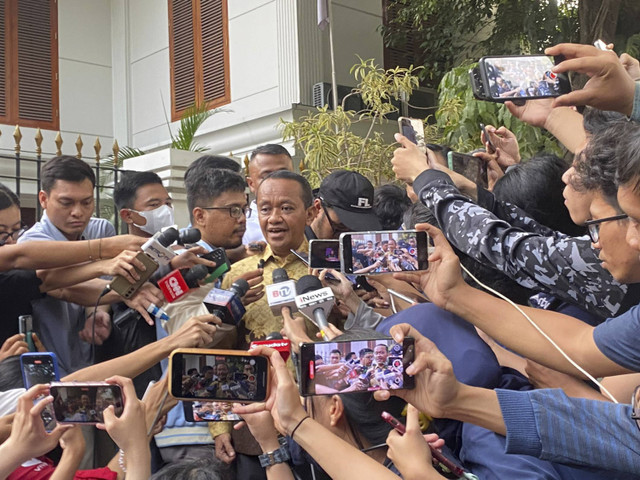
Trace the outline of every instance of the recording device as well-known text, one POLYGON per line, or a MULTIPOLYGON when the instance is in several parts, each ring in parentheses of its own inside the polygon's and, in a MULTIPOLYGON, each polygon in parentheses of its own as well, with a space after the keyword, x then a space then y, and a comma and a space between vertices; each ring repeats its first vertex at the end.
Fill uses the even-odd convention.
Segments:
POLYGON ((417 145, 420 150, 425 154, 427 149, 424 132, 424 124, 422 120, 405 117, 399 117, 398 121, 400 133, 412 142, 417 145))
POLYGON ((19 327, 19 333, 24 334, 27 345, 30 352, 35 352, 36 348, 33 339, 33 320, 31 315, 22 315, 18 317, 19 327))
POLYGON ((119 417, 122 413, 124 408, 122 391, 120 386, 103 382, 89 382, 85 383, 73 382, 68 383, 60 382, 52 382, 50 388, 50 393, 54 399, 53 403, 56 420, 60 423, 83 424, 95 424, 104 422, 103 411, 113 404, 115 416, 119 417))
POLYGON ((296 293, 296 285, 295 281, 289 279, 286 269, 278 268, 272 272, 272 284, 265 286, 267 301, 274 315, 281 315, 283 308, 288 307, 291 313, 296 312, 297 308, 295 299, 296 293))
POLYGON ((224 248, 215 248, 210 252, 201 256, 201 257, 216 263, 216 267, 207 267, 209 275, 204 279, 203 283, 206 284, 214 282, 231 268, 231 264, 227 256, 224 248))
POLYGON ((240 322, 246 310, 241 300, 250 288, 248 282, 242 278, 238 278, 231 286, 229 290, 225 290, 214 288, 208 293, 203 302, 208 311, 219 318, 224 324, 236 325, 240 322))
POLYGON ((20 356, 20 361, 23 379, 25 388, 28 389, 37 384, 47 384, 59 380, 59 372, 56 354, 52 352, 34 352, 32 353, 25 353, 20 356))
POLYGON ((142 251, 135 257, 146 267, 145 271, 136 270, 140 279, 133 283, 121 276, 116 276, 111 282, 108 288, 118 293, 124 298, 128 299, 132 297, 139 288, 147 281, 160 265, 164 265, 169 264, 171 260, 176 254, 168 247, 180 238, 180 234, 176 228, 170 227, 161 232, 158 232, 142 245, 142 251))
MULTIPOLYGON (((446 457, 443 453, 429 444, 429 446, 432 456, 432 463, 437 470, 445 475, 451 473, 455 475, 459 478, 464 478, 465 470, 451 459, 446 457)), ((406 426, 392 415, 385 411, 381 415, 382 419, 394 428, 399 434, 404 435, 406 432, 406 426)))
POLYGON ((552 58, 544 55, 534 55, 530 56, 487 56, 480 59, 478 67, 471 70, 470 77, 474 95, 478 99, 497 102, 518 99, 528 100, 532 99, 556 97, 570 92, 571 88, 568 76, 562 73, 554 73, 552 69, 554 65, 552 58))
POLYGON ((185 420, 189 422, 207 422, 228 421, 235 422, 243 420, 239 415, 232 412, 233 402, 197 401, 182 401, 184 412, 185 420))
POLYGON ((269 363, 265 357, 250 355, 246 352, 230 350, 184 349, 178 349, 173 351, 169 358, 169 373, 170 377, 169 392, 175 399, 190 401, 221 401, 246 403, 264 401, 268 393, 268 373, 269 363))
MULTIPOLYGON (((113 317, 112 322, 116 327, 121 327, 130 321, 139 319, 141 316, 139 312, 132 308, 127 308, 127 309, 118 314, 113 317)), ((145 309, 155 321, 168 321, 171 319, 166 312, 161 308, 152 303, 145 309)))
POLYGON ((327 287, 322 287, 321 281, 316 277, 312 275, 305 275, 298 280, 296 287, 296 295, 295 299, 296 305, 299 311, 313 322, 318 328, 323 338, 326 340, 326 331, 328 327, 327 317, 335 304, 335 300, 331 288, 327 287))
POLYGON ((345 274, 366 275, 406 271, 419 271, 428 269, 428 237, 425 231, 409 230, 394 231, 348 232, 340 235, 341 269, 345 274))
POLYGON ((309 241, 309 266, 313 269, 324 269, 326 268, 340 270, 339 245, 339 240, 322 240, 314 239, 309 241))
POLYGON ((282 358, 286 363, 291 353, 290 346, 290 340, 283 338, 279 332, 274 332, 269 334, 265 340, 252 341, 249 348, 251 350, 259 346, 263 346, 277 350, 280 354, 282 358))
POLYGON ((198 283, 208 275, 208 268, 204 265, 195 265, 189 269, 175 270, 158 280, 158 287, 161 289, 166 300, 171 303, 186 295, 190 289, 197 288, 201 285, 198 283))
POLYGON ((409 389, 414 388, 414 377, 406 375, 406 368, 414 361, 414 338, 406 337, 401 345, 390 338, 304 343, 300 345, 300 394, 304 396, 362 391, 409 389), (348 361, 344 359, 351 354, 352 358, 348 361))
POLYGON ((479 123, 479 124, 481 130, 484 135, 485 140, 488 144, 489 145, 489 149, 488 153, 494 153, 496 152, 496 148, 489 135, 484 124, 483 123, 479 123))
POLYGON ((449 151, 447 157, 449 169, 462 175, 476 184, 486 188, 488 187, 488 179, 487 164, 480 158, 465 154, 449 151))

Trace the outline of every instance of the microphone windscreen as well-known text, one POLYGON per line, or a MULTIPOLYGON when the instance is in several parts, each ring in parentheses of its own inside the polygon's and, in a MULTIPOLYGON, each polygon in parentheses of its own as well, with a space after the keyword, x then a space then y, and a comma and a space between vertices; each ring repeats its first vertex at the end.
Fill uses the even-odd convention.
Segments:
POLYGON ((235 293, 240 297, 244 296, 246 294, 250 287, 248 283, 245 279, 241 278, 238 278, 238 279, 234 281, 229 290, 235 293))
POLYGON ((182 245, 195 243, 201 240, 201 233, 199 229, 195 228, 187 228, 189 229, 182 230, 179 234, 178 243, 182 245))
POLYGON ((173 227, 169 227, 161 233, 157 238, 157 240, 162 246, 167 247, 177 241, 179 237, 179 233, 177 229, 173 227))
POLYGON ((208 274, 208 269, 205 265, 196 265, 188 270, 184 276, 185 280, 189 283, 193 281, 198 281, 204 279, 208 274))
POLYGON ((296 291, 297 295, 303 294, 323 288, 320 279, 313 275, 305 275, 298 280, 296 286, 296 291))
POLYGON ((269 334, 268 334, 265 339, 268 340, 270 340, 283 339, 282 335, 278 332, 273 332, 269 334))
POLYGON ((289 280, 288 274, 285 269, 282 268, 278 268, 273 271, 272 276, 272 283, 276 284, 277 283, 283 282, 289 280))

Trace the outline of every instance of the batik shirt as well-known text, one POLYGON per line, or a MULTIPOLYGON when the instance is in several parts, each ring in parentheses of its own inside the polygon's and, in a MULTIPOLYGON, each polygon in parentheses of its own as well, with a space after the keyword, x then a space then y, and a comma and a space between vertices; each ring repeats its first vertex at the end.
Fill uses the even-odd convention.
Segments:
POLYGON ((619 283, 601 265, 597 251, 592 246, 588 236, 574 237, 552 230, 538 223, 525 212, 517 207, 503 202, 493 202, 493 212, 479 206, 460 193, 446 173, 428 169, 419 175, 414 182, 414 190, 422 202, 432 211, 448 241, 457 248, 477 261, 500 271, 524 287, 547 292, 569 302, 577 304, 589 312, 602 318, 613 316, 639 301, 636 289, 632 289, 633 298, 625 298, 629 290, 628 286, 619 283))

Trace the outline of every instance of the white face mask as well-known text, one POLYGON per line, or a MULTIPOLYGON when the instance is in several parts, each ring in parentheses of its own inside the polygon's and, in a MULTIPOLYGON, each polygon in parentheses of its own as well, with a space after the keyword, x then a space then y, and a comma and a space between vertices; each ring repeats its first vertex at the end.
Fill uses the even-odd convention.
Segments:
POLYGON ((160 231, 164 228, 175 225, 173 210, 173 207, 166 205, 162 205, 162 206, 152 210, 146 211, 138 211, 132 210, 147 220, 145 225, 139 225, 135 223, 133 224, 143 231, 152 235, 160 231))

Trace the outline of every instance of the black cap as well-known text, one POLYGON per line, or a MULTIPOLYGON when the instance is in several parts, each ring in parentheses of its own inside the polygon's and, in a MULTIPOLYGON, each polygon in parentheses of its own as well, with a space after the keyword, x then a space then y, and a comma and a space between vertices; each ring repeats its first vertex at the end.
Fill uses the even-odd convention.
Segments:
POLYGON ((319 189, 318 196, 326 206, 332 208, 338 216, 341 223, 353 231, 381 230, 381 224, 373 210, 374 187, 366 177, 356 172, 344 170, 337 170, 324 178, 319 189))

